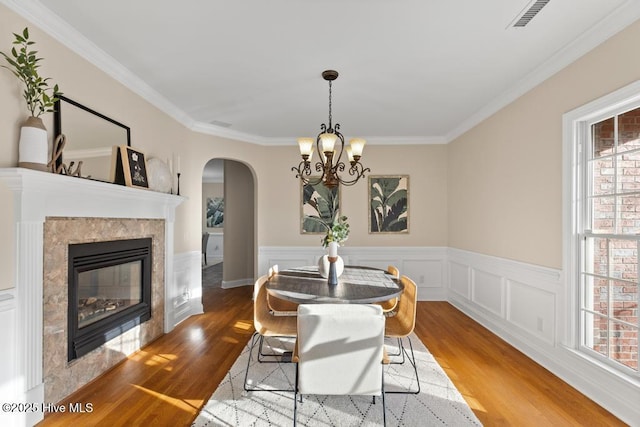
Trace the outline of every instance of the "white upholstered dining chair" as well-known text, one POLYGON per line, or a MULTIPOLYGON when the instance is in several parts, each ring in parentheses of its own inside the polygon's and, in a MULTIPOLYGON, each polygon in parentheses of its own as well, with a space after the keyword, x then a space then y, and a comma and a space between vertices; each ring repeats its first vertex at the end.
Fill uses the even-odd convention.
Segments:
POLYGON ((294 404, 294 426, 296 425, 298 397, 302 400, 302 395, 361 395, 372 396, 375 403, 375 396, 382 396, 383 419, 386 426, 383 370, 384 354, 384 331, 385 319, 380 306, 360 304, 301 304, 298 309, 298 336, 292 360, 297 363, 294 404))

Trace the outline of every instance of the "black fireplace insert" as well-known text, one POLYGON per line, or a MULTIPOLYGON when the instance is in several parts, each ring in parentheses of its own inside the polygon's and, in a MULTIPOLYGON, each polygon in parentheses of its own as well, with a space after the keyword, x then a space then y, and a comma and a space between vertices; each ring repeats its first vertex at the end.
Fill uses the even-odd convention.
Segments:
POLYGON ((151 309, 152 239, 147 238, 106 241, 68 245, 69 268, 68 329, 68 362, 79 358, 128 330, 150 319, 151 309))

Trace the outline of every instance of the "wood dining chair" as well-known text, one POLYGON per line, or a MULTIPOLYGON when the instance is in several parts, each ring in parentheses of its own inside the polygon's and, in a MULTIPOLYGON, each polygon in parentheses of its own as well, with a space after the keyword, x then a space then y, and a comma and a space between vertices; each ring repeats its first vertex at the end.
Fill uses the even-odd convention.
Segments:
MULTIPOLYGON (((274 316, 297 316, 298 303, 296 303, 279 298, 276 297, 267 293, 267 301, 269 308, 271 312, 274 316)), ((268 275, 269 279, 277 275, 279 270, 278 265, 274 265, 269 268, 268 275)))
POLYGON ((384 426, 386 419, 383 364, 386 360, 384 350, 385 318, 380 307, 373 304, 300 304, 298 311, 298 336, 292 360, 297 363, 296 372, 294 400, 294 427, 297 422, 298 397, 302 403, 302 395, 313 395, 372 396, 375 404, 375 396, 381 396, 384 426))
POLYGON ((399 299, 395 315, 390 317, 386 317, 385 332, 385 337, 397 338, 399 350, 398 355, 402 356, 402 362, 390 362, 395 363, 404 364, 407 358, 414 368, 417 390, 409 389, 405 391, 390 391, 387 393, 395 393, 418 394, 420 391, 420 385, 414 351, 410 338, 410 336, 415 327, 417 304, 417 287, 414 281, 407 276, 403 276, 399 279, 404 288, 402 295, 399 299), (404 346, 403 339, 406 339, 409 345, 410 356, 404 346))
MULTIPOLYGON (((377 303, 382 309, 384 314, 388 316, 393 315, 395 309, 396 309, 398 302, 398 297, 388 300, 377 303)), ((400 276, 398 268, 390 264, 387 268, 387 272, 393 276, 398 280, 400 276)))
MULTIPOLYGON (((252 355, 254 347, 258 346, 257 355, 257 361, 260 363, 282 363, 285 352, 263 353, 264 337, 296 337, 297 333, 297 326, 296 317, 288 316, 274 316, 270 310, 267 301, 267 291, 264 285, 269 277, 265 275, 258 278, 254 285, 254 325, 255 331, 251 339, 247 367, 245 372, 244 389, 247 391, 263 391, 267 390, 254 387, 248 387, 248 381, 249 371, 252 359, 252 355)), ((278 390, 268 389, 268 391, 293 391, 291 390, 278 390)))

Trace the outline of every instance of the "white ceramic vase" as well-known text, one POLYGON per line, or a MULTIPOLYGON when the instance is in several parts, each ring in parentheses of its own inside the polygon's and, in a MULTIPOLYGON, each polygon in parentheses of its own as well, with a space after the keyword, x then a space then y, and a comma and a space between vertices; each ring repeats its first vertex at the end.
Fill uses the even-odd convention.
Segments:
POLYGON ((34 169, 43 171, 47 171, 48 155, 48 150, 47 131, 41 119, 34 117, 29 117, 22 126, 20 134, 19 147, 19 159, 18 166, 24 168, 34 169))
MULTIPOLYGON (((329 266, 330 264, 328 259, 328 255, 325 254, 319 259, 318 264, 318 270, 320 274, 323 278, 328 278, 329 272, 329 266)), ((344 261, 338 254, 337 259, 336 263, 335 261, 336 273, 337 277, 340 277, 344 270, 344 261)))

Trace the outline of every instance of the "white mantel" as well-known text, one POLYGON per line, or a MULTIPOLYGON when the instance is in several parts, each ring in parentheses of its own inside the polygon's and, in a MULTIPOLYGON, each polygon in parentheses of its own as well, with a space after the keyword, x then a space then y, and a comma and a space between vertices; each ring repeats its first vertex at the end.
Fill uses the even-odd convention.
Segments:
MULTIPOLYGON (((165 313, 164 326, 165 332, 170 331, 180 319, 175 318, 175 299, 179 297, 173 273, 174 253, 174 221, 176 207, 184 201, 183 197, 141 189, 132 188, 91 180, 19 168, 0 169, 0 183, 8 188, 13 194, 13 219, 15 234, 15 242, 2 242, 14 246, 15 256, 15 270, 13 288, 0 291, 0 340, 10 351, 0 358, 2 369, 0 376, 0 401, 5 402, 44 404, 44 391, 42 362, 43 312, 43 233, 45 218, 50 217, 126 218, 165 219, 165 313)), ((11 425, 32 425, 43 418, 42 412, 0 414, 0 424, 5 425, 4 420, 8 415, 11 425)))

